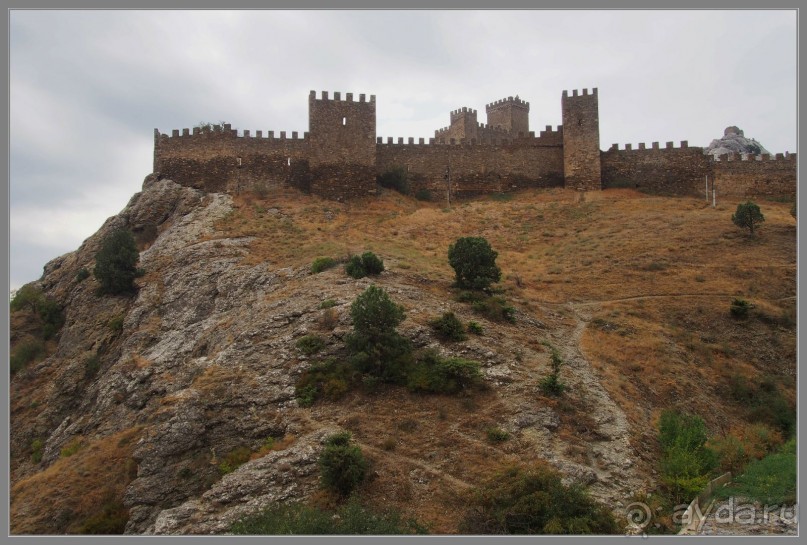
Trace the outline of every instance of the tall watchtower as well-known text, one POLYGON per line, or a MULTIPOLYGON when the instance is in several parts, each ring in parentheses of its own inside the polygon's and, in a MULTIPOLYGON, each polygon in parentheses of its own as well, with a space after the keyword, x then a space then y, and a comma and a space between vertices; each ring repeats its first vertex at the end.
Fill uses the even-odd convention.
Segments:
POLYGON ((469 141, 478 137, 478 132, 477 111, 471 108, 463 107, 450 113, 450 127, 448 133, 444 138, 453 138, 458 142, 462 139, 469 141))
POLYGON ((522 101, 517 95, 515 98, 511 96, 486 105, 487 121, 488 125, 492 127, 499 127, 510 132, 516 137, 520 131, 526 136, 529 132, 529 102, 522 101))
POLYGON ((358 102, 353 100, 353 93, 346 93, 344 101, 340 92, 334 92, 333 98, 329 98, 329 92, 323 91, 320 99, 312 89, 309 95, 309 165, 312 177, 311 192, 330 198, 362 196, 375 191, 376 183, 375 160, 376 144, 376 111, 375 94, 366 100, 365 94, 360 94, 358 102))
POLYGON ((593 88, 589 95, 588 89, 583 89, 580 96, 577 90, 573 90, 571 97, 564 89, 562 96, 563 151, 565 188, 590 190, 602 188, 599 135, 598 97, 597 88, 593 88))

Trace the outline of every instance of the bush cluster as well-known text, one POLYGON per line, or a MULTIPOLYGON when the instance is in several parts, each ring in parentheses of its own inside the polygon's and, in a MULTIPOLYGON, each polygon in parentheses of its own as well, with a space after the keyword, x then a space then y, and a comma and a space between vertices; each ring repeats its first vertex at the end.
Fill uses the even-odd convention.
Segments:
POLYGON ((313 262, 310 269, 312 273, 316 274, 326 270, 332 268, 338 264, 338 262, 336 259, 329 257, 317 257, 313 262))
POLYGON ((430 324, 433 329, 440 338, 447 341, 462 341, 468 339, 465 333, 465 329, 462 323, 453 312, 445 312, 442 316, 431 321, 430 324))
POLYGON ((299 351, 305 355, 312 355, 322 350, 325 346, 325 340, 320 336, 313 334, 307 334, 296 341, 296 346, 299 351))
POLYGON ((101 249, 95 254, 96 264, 94 270, 94 274, 100 284, 99 293, 113 295, 131 293, 135 291, 134 279, 141 274, 137 267, 139 255, 134 237, 130 230, 121 228, 113 231, 104 238, 101 244, 101 249))
POLYGON ((426 534, 426 528, 413 519, 404 519, 398 511, 376 511, 362 506, 357 498, 350 498, 347 502, 334 511, 306 505, 301 503, 276 504, 259 514, 242 519, 231 526, 230 531, 237 535, 387 535, 426 534))
POLYGON ((560 368, 564 364, 559 352, 555 347, 548 343, 544 343, 550 350, 550 361, 551 371, 549 375, 540 381, 539 385, 544 394, 554 396, 559 396, 565 391, 566 385, 559 379, 560 368))
POLYGON ((395 166, 377 177, 377 181, 382 187, 395 190, 402 194, 409 195, 409 189, 408 176, 405 167, 399 166, 395 166))
POLYGON ((9 362, 10 371, 13 375, 30 363, 42 356, 45 352, 45 346, 42 340, 36 339, 30 339, 19 344, 13 349, 10 355, 9 362))
POLYGON ((355 255, 351 256, 345 266, 345 270, 348 275, 356 279, 359 279, 369 275, 377 275, 384 271, 383 261, 372 252, 367 251, 360 256, 355 255))
POLYGON ((500 296, 484 297, 472 303, 472 309, 483 316, 492 321, 515 323, 515 308, 508 304, 504 298, 500 296))
POLYGON ((346 343, 351 355, 351 362, 358 371, 378 377, 381 381, 398 383, 404 375, 405 367, 409 360, 411 352, 411 344, 397 332, 396 327, 406 318, 403 307, 393 302, 384 290, 372 284, 352 303, 350 313, 353 325, 353 332, 346 337, 346 343))
POLYGON ((52 338, 64 323, 64 317, 62 307, 52 299, 48 297, 38 288, 31 284, 28 284, 19 289, 14 298, 9 305, 12 312, 28 309, 32 311, 41 321, 41 334, 45 341, 52 338))
POLYGON ((749 200, 748 202, 738 204, 736 211, 732 216, 732 221, 737 227, 749 229, 751 235, 753 236, 756 228, 765 221, 764 217, 760 210, 759 206, 749 200))
POLYGON ((349 363, 340 362, 333 358, 329 358, 324 361, 316 363, 302 373, 295 386, 295 395, 300 406, 307 407, 313 405, 316 400, 323 399, 334 401, 341 398, 355 385, 361 380, 360 374, 349 363))
POLYGON ((792 438, 782 446, 780 450, 767 456, 760 460, 751 462, 742 474, 733 478, 733 482, 728 486, 719 490, 717 494, 717 498, 727 498, 733 496, 738 496, 755 500, 764 505, 794 505, 796 501, 797 467, 796 446, 796 439, 792 438))
POLYGON ((457 358, 443 358, 437 352, 429 350, 424 352, 415 362, 407 372, 407 387, 415 392, 453 394, 463 390, 475 387, 481 384, 482 378, 479 363, 474 361, 457 358))
POLYGON ((666 409, 661 415, 659 423, 659 438, 663 452, 661 462, 662 480, 677 502, 688 501, 702 490, 710 479, 711 472, 716 468, 718 460, 715 452, 706 446, 707 432, 704 422, 700 417, 666 409))
POLYGON ((460 530, 469 534, 617 534, 620 529, 609 509, 592 498, 582 485, 564 485, 558 472, 544 466, 530 468, 511 467, 496 475, 485 484, 474 491, 471 507, 464 517, 460 530))
POLYGON ((321 473, 321 483, 324 488, 345 497, 349 495, 364 479, 367 471, 368 465, 359 447, 352 442, 350 433, 342 432, 330 436, 326 439, 324 448, 319 458, 319 465, 321 473))
POLYGON ((419 189, 415 194, 415 198, 420 201, 430 201, 432 200, 432 196, 431 192, 427 189, 419 189))
POLYGON ((772 377, 765 377, 757 384, 751 384, 743 377, 739 375, 733 375, 729 385, 729 391, 732 398, 748 410, 748 419, 754 422, 767 424, 781 432, 785 438, 791 437, 796 432, 796 411, 783 395, 772 377))
POLYGON ((252 452, 250 448, 245 446, 240 446, 226 453, 222 458, 218 465, 219 472, 223 475, 233 472, 250 459, 252 452))
POLYGON ((748 317, 750 310, 754 307, 753 304, 746 300, 738 298, 735 298, 732 302, 730 308, 730 312, 733 317, 740 319, 744 319, 748 317))
POLYGON ((455 272, 456 286, 463 289, 482 290, 489 288, 491 284, 500 280, 501 272, 495 263, 498 253, 492 249, 487 240, 482 237, 462 237, 449 246, 448 253, 449 263, 455 272))

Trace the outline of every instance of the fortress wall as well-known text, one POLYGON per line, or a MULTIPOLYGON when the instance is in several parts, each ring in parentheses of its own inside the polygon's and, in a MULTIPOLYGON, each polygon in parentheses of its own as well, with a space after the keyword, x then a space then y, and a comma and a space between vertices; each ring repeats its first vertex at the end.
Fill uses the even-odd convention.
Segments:
POLYGON ((795 199, 797 186, 797 154, 784 154, 740 157, 736 154, 722 155, 712 163, 716 189, 719 196, 745 198, 760 197, 791 198, 795 199))
POLYGON ((711 159, 703 153, 703 147, 688 147, 687 141, 682 141, 680 148, 674 148, 672 142, 667 142, 665 148, 660 148, 657 142, 652 143, 651 148, 646 148, 645 143, 640 143, 638 149, 632 149, 631 144, 627 144, 625 150, 619 150, 617 144, 612 145, 611 149, 601 154, 602 174, 602 188, 615 187, 630 187, 661 194, 678 195, 701 195, 705 187, 705 175, 711 175, 711 159))
POLYGON ((458 144, 424 143, 421 138, 417 145, 411 137, 406 144, 400 137, 397 144, 380 138, 376 146, 377 173, 381 174, 397 166, 407 167, 411 190, 427 189, 434 194, 444 194, 446 187, 445 173, 447 165, 451 165, 452 192, 458 196, 507 191, 520 188, 562 186, 563 182, 563 147, 543 144, 539 138, 527 138, 516 141, 491 144, 464 143, 458 144))
POLYGON ((376 110, 375 96, 371 94, 368 101, 363 93, 354 102, 353 93, 346 93, 343 100, 340 92, 334 92, 332 99, 327 91, 322 91, 321 98, 317 98, 315 90, 309 93, 309 127, 310 137, 309 158, 312 193, 335 199, 347 199, 364 196, 375 192, 376 185, 375 152, 376 110))
POLYGON ((301 136, 294 131, 289 138, 284 130, 277 135, 272 131, 244 131, 241 137, 226 124, 223 129, 211 130, 190 129, 174 130, 170 136, 155 131, 154 171, 178 183, 207 191, 237 191, 262 186, 269 189, 289 184, 307 190, 308 152, 309 145, 307 132, 301 136))

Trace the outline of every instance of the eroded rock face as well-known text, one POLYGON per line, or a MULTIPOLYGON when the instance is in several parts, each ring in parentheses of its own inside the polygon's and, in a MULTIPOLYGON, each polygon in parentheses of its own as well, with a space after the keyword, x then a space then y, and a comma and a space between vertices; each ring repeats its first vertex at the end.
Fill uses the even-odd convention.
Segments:
POLYGON ((744 136, 744 132, 736 126, 729 126, 724 131, 724 136, 719 139, 715 139, 704 149, 704 153, 715 156, 725 155, 729 153, 748 154, 758 155, 770 153, 760 143, 753 139, 749 139, 744 136))
MULTIPOLYGON (((308 499, 317 487, 317 460, 324 437, 344 427, 337 412, 299 408, 293 385, 312 360, 295 349, 298 338, 318 332, 327 343, 317 357, 343 357, 343 338, 350 330, 349 304, 372 283, 379 283, 411 316, 399 329, 418 348, 431 347, 446 355, 479 360, 487 383, 501 404, 500 425, 519 438, 512 448, 539 455, 564 473, 568 480, 591 484, 599 498, 622 497, 642 484, 621 462, 634 459, 624 415, 598 384, 583 356, 568 345, 569 381, 602 419, 593 423, 591 456, 569 461, 565 442, 557 437, 561 421, 555 410, 535 404, 536 385, 548 362, 546 351, 525 348, 524 339, 546 336, 548 325, 524 314, 516 324, 451 347, 439 343, 427 320, 449 310, 471 312, 391 268, 375 279, 351 280, 339 268, 312 275, 307 267, 291 267, 270 257, 257 264, 247 259, 252 238, 225 238, 215 225, 234 209, 231 196, 202 192, 151 176, 122 212, 109 220, 76 251, 49 262, 39 286, 66 307, 66 320, 54 355, 15 376, 11 391, 12 483, 45 469, 59 459, 61 448, 79 436, 91 440, 137 427, 139 440, 131 453, 137 469, 121 500, 129 512, 126 534, 205 534, 226 532, 232 522, 274 503, 308 499), (95 279, 75 280, 80 268, 91 269, 102 238, 119 226, 141 233, 140 265, 146 272, 134 297, 97 297, 95 279), (231 472, 223 471, 222 461, 239 448, 257 456, 231 472), (34 438, 44 439, 42 462, 32 463, 28 448, 34 438), (285 438, 282 449, 264 453, 260 450, 268 438, 285 438), (323 300, 333 300, 329 329, 322 330, 323 300), (87 373, 86 360, 94 355, 101 362, 96 373, 87 373), (110 328, 112 319, 122 319, 122 329, 110 328), (33 392, 41 400, 36 407, 28 401, 33 392)), ((445 485, 471 487, 453 475, 463 467, 444 469, 424 451, 422 460, 390 453, 366 443, 362 447, 404 476, 389 487, 393 494, 413 493, 429 499, 445 485), (406 479, 425 470, 430 478, 406 479)), ((457 423, 453 440, 464 441, 452 458, 487 447, 457 423)), ((580 331, 556 333, 577 343, 580 331)))

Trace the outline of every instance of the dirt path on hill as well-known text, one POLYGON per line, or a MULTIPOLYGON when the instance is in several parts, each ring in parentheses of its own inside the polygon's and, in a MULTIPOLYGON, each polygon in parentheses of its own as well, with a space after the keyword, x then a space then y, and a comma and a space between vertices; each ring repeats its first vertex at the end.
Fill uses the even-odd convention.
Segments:
MULTIPOLYGON (((704 298, 715 297, 738 297, 737 294, 731 293, 674 293, 672 294, 651 294, 612 299, 591 301, 584 301, 561 303, 542 302, 541 304, 557 307, 566 306, 577 309, 594 306, 602 304, 617 303, 644 300, 669 298, 667 299, 704 297, 704 298)), ((780 298, 769 299, 763 298, 757 298, 777 302, 781 301, 794 300, 798 297, 794 295, 780 298)))
MULTIPOLYGON (((571 330, 556 329, 551 335, 553 344, 557 347, 565 364, 561 369, 561 379, 570 388, 570 392, 582 397, 590 417, 596 422, 597 428, 591 431, 588 449, 589 465, 596 475, 596 481, 589 485, 592 495, 605 502, 616 512, 620 506, 620 502, 626 505, 632 495, 643 488, 645 484, 636 474, 637 455, 631 444, 631 438, 640 436, 631 430, 629 422, 624 412, 614 401, 603 387, 599 378, 581 349, 581 338, 592 316, 574 304, 568 302, 567 307, 572 310, 575 322, 571 330)), ((556 440, 554 449, 559 458, 567 457, 560 449, 566 444, 556 440)))

